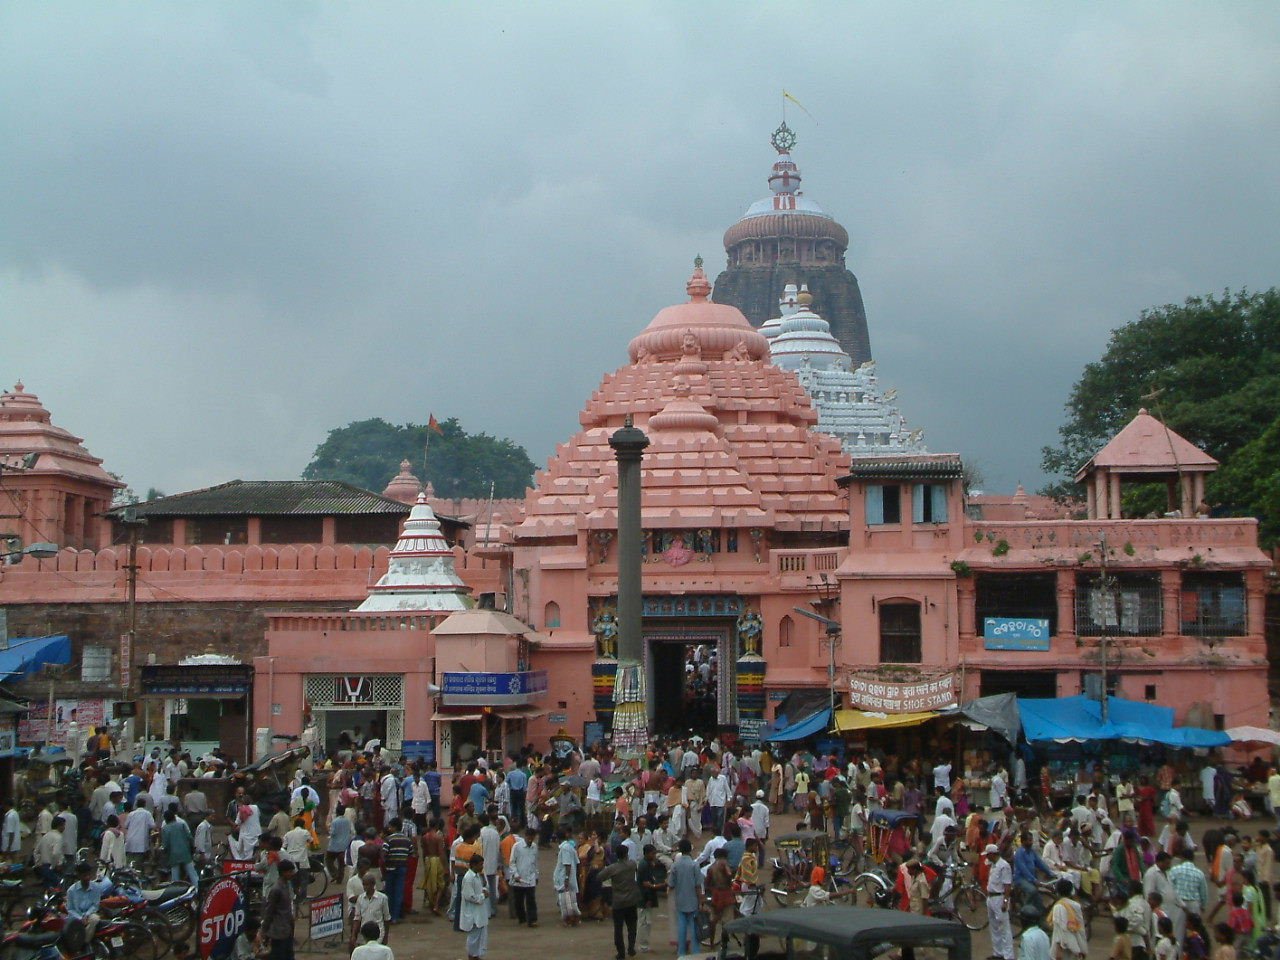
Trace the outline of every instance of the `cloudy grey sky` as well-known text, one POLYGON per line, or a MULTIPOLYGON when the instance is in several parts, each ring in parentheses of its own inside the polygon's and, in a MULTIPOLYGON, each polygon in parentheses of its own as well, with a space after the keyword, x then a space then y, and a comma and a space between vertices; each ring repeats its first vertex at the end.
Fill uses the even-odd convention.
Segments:
POLYGON ((66 427, 140 491, 153 484, 171 492, 231 479, 296 477, 329 428, 369 416, 424 421, 429 412, 524 443, 538 464, 575 429, 577 411, 605 372, 624 362, 626 342, 664 305, 681 300, 692 257, 703 253, 713 276, 723 265, 721 233, 763 194, 784 86, 817 118, 791 112, 807 194, 848 228, 881 376, 935 451, 957 451, 981 467, 992 490, 1039 483, 1039 446, 1053 440, 1069 387, 1115 327, 1150 305, 1279 280, 1280 6, 1257 4, 766 4, 126 3, 6 1, 0 5, 0 189, 5 197, 0 222, 0 383, 22 378, 66 427))

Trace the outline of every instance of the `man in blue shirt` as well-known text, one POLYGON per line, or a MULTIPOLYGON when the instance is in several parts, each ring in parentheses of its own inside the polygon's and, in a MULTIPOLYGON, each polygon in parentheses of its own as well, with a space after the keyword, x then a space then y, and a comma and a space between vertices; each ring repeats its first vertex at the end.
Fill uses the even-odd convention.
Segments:
POLYGON ((1042 873, 1051 880, 1057 876, 1047 865, 1033 847, 1030 831, 1024 830, 1021 835, 1021 846, 1015 851, 1013 861, 1013 884, 1023 897, 1023 903, 1032 906, 1040 913, 1044 912, 1043 902, 1037 886, 1038 877, 1042 873))
POLYGON ((436 767, 435 761, 428 763, 424 779, 427 784, 430 795, 430 806, 433 817, 439 817, 441 812, 440 805, 441 775, 436 767))
POLYGON ((507 774, 506 781, 510 794, 510 802, 513 827, 517 825, 523 825, 525 821, 525 803, 527 794, 528 776, 523 766, 523 760, 517 760, 512 770, 507 774))
POLYGON ((68 888, 66 895, 66 907, 68 916, 84 925, 87 938, 92 938, 100 918, 98 913, 102 897, 112 889, 114 885, 109 879, 94 880, 92 864, 81 861, 76 866, 77 882, 68 888))

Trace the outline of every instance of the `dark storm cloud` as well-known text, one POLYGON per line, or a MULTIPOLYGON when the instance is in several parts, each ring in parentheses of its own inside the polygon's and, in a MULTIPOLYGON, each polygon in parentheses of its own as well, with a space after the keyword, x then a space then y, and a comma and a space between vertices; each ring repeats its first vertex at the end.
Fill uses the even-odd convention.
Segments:
POLYGON ((24 378, 64 424, 137 487, 187 488, 233 477, 296 476, 328 428, 364 416, 424 419, 428 411, 524 442, 539 462, 574 429, 580 404, 656 310, 680 299, 694 253, 719 270, 722 232, 764 190, 781 87, 792 89, 817 119, 791 111, 807 193, 847 226, 882 375, 935 450, 957 450, 981 465, 994 488, 1038 483, 1038 447, 1052 441, 1068 386, 1114 328, 1145 307, 1208 291, 1275 284, 1280 80, 1280 17, 1268 6, 984 7, 724 4, 707 6, 356 4, 10 4, 0 7, 4 213, 0 220, 0 261, 6 334, 0 378, 24 378))

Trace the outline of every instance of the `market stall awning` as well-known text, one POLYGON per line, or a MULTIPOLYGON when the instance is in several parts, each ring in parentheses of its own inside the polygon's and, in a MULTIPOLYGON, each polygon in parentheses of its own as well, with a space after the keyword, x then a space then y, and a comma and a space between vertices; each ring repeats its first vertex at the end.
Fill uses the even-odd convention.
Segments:
POLYGON ((467 721, 482 720, 484 715, 481 713, 447 713, 437 712, 432 715, 430 719, 434 722, 467 721))
POLYGON ((1016 695, 1010 693, 1005 693, 980 698, 961 705, 960 712, 969 720, 965 723, 971 729, 990 729, 994 730, 1012 744, 1016 743, 1021 726, 1016 695))
POLYGON ((0 680, 15 679, 38 671, 48 664, 69 664, 71 657, 71 645, 68 635, 54 635, 37 638, 17 639, 10 641, 8 649, 0 651, 0 680))
POLYGON ((835 713, 835 729, 840 733, 858 730, 886 729, 915 726, 936 718, 939 714, 933 711, 914 713, 887 714, 846 709, 842 709, 835 713))
POLYGON ((1226 729, 1226 733, 1233 743, 1250 743, 1280 745, 1280 731, 1253 726, 1242 726, 1226 729))
POLYGON ((798 740, 824 732, 827 727, 832 712, 827 708, 819 711, 794 723, 787 724, 779 728, 770 729, 766 728, 760 735, 762 741, 789 741, 798 740))
POLYGON ((1227 745, 1231 740, 1225 732, 1173 726, 1173 708, 1108 696, 1108 720, 1102 721, 1100 701, 1084 696, 1053 699, 1018 699, 1024 736, 1030 742, 1080 742, 1092 740, 1134 740, 1187 748, 1205 748, 1227 745))
POLYGON ((503 719, 513 720, 518 719, 532 719, 545 716, 548 711, 542 708, 529 706, 527 707, 517 707, 495 708, 494 713, 499 717, 503 719))

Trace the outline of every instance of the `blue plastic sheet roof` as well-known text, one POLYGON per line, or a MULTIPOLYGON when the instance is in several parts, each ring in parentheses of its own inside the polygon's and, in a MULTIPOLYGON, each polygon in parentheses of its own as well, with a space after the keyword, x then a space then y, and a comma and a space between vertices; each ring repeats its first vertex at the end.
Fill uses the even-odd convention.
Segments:
POLYGON ((1172 708, 1115 697, 1108 697, 1108 721, 1101 720, 1101 702, 1083 696, 1054 699, 1019 699, 1018 703, 1025 737, 1029 742, 1105 740, 1139 740, 1172 746, 1205 748, 1227 745, 1231 740, 1225 732, 1173 726, 1174 712, 1172 708))
POLYGON ((800 740, 818 733, 825 731, 829 724, 831 713, 829 708, 800 720, 777 729, 771 728, 761 733, 761 739, 765 741, 781 741, 800 740))
POLYGON ((56 635, 47 637, 15 639, 10 641, 8 649, 0 652, 0 680, 12 680, 39 671, 45 664, 66 664, 70 662, 71 654, 71 645, 68 635, 56 635))

